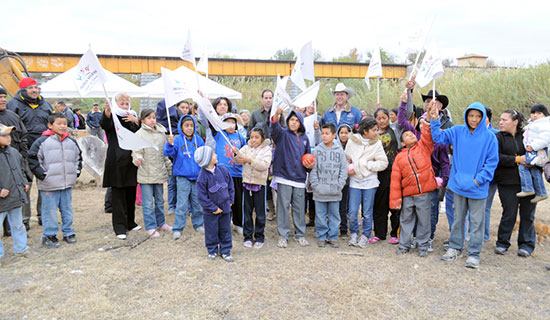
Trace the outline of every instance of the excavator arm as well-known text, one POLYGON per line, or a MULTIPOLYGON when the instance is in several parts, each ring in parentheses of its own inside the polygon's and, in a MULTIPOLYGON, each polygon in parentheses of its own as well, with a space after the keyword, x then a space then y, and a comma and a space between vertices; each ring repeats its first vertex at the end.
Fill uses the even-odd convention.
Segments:
POLYGON ((9 95, 13 97, 19 89, 19 81, 25 77, 29 75, 25 63, 21 57, 16 53, 5 50, 0 47, 0 85, 5 88, 9 95), (24 75, 18 66, 18 63, 23 69, 25 73, 24 75))

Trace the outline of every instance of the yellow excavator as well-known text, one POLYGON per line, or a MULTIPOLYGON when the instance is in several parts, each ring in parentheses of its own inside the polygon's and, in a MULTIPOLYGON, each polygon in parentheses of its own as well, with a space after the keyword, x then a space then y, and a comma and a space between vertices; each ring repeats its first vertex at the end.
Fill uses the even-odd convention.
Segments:
POLYGON ((0 84, 8 93, 12 97, 16 94, 19 89, 19 82, 22 78, 30 76, 24 61, 21 56, 14 52, 11 52, 0 48, 0 84), (20 65, 24 71, 24 73, 20 71, 20 65))

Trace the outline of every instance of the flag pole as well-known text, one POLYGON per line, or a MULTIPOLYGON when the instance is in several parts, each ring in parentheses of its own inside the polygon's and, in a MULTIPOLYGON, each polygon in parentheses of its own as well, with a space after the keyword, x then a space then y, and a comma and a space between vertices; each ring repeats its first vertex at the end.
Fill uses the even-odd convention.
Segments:
POLYGON ((166 99, 165 101, 165 105, 167 114, 167 118, 168 122, 169 130, 170 135, 173 135, 172 132, 170 116, 169 108, 166 103, 166 99))
POLYGON ((380 77, 377 77, 377 104, 381 103, 380 102, 380 77))
POLYGON ((412 77, 415 72, 418 61, 421 54, 421 52, 419 52, 416 57, 415 62, 413 66, 413 68, 409 77, 409 81, 410 81, 412 77))
POLYGON ((433 87, 432 91, 433 95, 433 100, 437 99, 436 98, 435 94, 436 86, 436 79, 433 79, 433 87))

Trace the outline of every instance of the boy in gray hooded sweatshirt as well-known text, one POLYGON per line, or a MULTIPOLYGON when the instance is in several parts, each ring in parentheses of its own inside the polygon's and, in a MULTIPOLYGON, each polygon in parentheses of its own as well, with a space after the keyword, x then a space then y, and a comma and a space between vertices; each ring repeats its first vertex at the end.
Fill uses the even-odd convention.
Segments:
POLYGON ((347 163, 345 154, 340 144, 335 143, 336 133, 336 127, 331 123, 323 124, 321 133, 322 143, 315 147, 312 153, 316 157, 314 166, 309 176, 313 191, 313 198, 315 202, 316 217, 315 221, 316 233, 318 240, 318 246, 323 247, 328 243, 333 247, 337 248, 339 246, 337 242, 339 229, 341 220, 339 210, 339 206, 342 196, 342 190, 345 186, 348 175, 347 170, 347 163))

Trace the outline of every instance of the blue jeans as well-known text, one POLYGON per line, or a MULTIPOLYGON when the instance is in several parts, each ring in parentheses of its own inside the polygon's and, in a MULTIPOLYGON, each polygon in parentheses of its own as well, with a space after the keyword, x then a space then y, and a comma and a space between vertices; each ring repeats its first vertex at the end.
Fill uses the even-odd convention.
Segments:
POLYGON ((525 165, 519 165, 518 169, 521 182, 521 190, 525 192, 535 192, 536 196, 548 196, 544 185, 544 181, 542 175, 542 171, 538 167, 534 166, 530 167, 526 167, 525 165))
POLYGON ((483 243, 485 211, 486 198, 482 199, 470 199, 456 194, 454 195, 455 213, 455 223, 453 223, 450 236, 450 247, 458 250, 462 250, 465 239, 465 227, 468 211, 470 211, 469 224, 471 232, 468 244, 468 256, 480 258, 480 255, 483 243))
POLYGON ((492 205, 496 191, 497 191, 497 184, 493 182, 491 182, 489 186, 489 190, 488 197, 486 201, 485 216, 484 237, 484 241, 488 241, 490 238, 490 218, 492 205))
POLYGON ((320 240, 328 240, 330 241, 338 239, 338 236, 341 219, 339 210, 340 202, 336 201, 332 202, 327 202, 315 201, 315 208, 316 214, 315 221, 316 237, 320 240))
MULTIPOLYGON (((5 218, 7 217, 10 227, 12 237, 13 241, 13 249, 14 253, 22 253, 28 249, 27 242, 27 235, 25 227, 22 220, 22 207, 18 207, 4 212, 0 212, 0 226, 2 225, 5 218)), ((0 258, 4 257, 4 250, 2 242, 0 237, 0 258)))
POLYGON ((190 204, 191 209, 189 210, 191 214, 191 218, 194 229, 201 227, 204 223, 202 208, 198 202, 196 181, 193 181, 181 176, 176 177, 177 185, 177 202, 174 226, 173 227, 173 231, 177 231, 181 232, 186 226, 187 214, 190 204))
POLYGON ((172 175, 169 178, 167 186, 168 194, 168 209, 171 210, 176 210, 177 202, 177 184, 176 177, 172 175))
POLYGON ((142 198, 142 209, 144 222, 146 230, 153 230, 165 224, 164 207, 163 188, 163 184, 141 184, 142 198))
POLYGON ((450 233, 454 220, 454 195, 451 191, 446 191, 445 194, 445 208, 446 214, 448 221, 449 231, 450 233))
POLYGON ((59 229, 57 212, 58 208, 61 214, 62 224, 61 228, 64 237, 76 234, 72 226, 74 213, 72 207, 72 188, 68 188, 63 190, 49 191, 40 191, 42 199, 41 208, 42 214, 43 232, 42 237, 44 238, 48 236, 55 236, 59 229))
POLYGON ((350 228, 350 232, 353 234, 359 234, 358 216, 359 212, 359 207, 362 203, 362 211, 363 221, 362 219, 363 233, 361 233, 370 239, 372 231, 373 225, 373 212, 374 198, 377 188, 367 189, 356 189, 350 187, 349 192, 349 202, 350 214, 349 218, 350 228))
POLYGON ((431 212, 431 228, 430 239, 433 240, 436 229, 437 223, 438 225, 439 209, 439 189, 435 189, 434 191, 430 192, 431 212))

